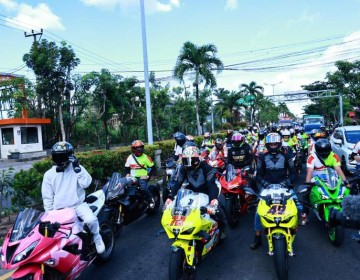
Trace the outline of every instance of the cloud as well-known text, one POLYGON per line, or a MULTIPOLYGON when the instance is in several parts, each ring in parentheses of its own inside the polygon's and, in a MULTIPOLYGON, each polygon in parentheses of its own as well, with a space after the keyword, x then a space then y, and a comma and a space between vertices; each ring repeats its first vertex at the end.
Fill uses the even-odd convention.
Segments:
POLYGON ((318 19, 320 18, 320 13, 313 14, 309 14, 307 10, 304 10, 300 16, 296 19, 292 19, 287 22, 286 26, 288 27, 292 25, 297 23, 308 22, 313 22, 318 19))
MULTIPOLYGON (((112 10, 119 6, 123 10, 134 8, 139 6, 139 0, 79 0, 86 5, 95 7, 106 10, 112 10)), ((175 8, 180 7, 180 0, 144 0, 145 11, 149 13, 164 12, 169 12, 175 8)))
MULTIPOLYGON (((26 31, 36 29, 59 30, 63 30, 65 29, 59 17, 53 13, 47 4, 43 3, 38 4, 35 8, 27 4, 19 4, 13 1, 11 4, 11 8, 14 10, 17 15, 12 18, 7 20, 7 24, 11 26, 14 25, 18 26, 22 26, 26 31)), ((4 0, 0 0, 0 4, 8 3, 9 1, 4 0)))
POLYGON ((238 4, 237 0, 227 0, 225 8, 225 10, 234 10, 238 8, 238 4))
POLYGON ((6 8, 7 9, 11 10, 15 9, 18 5, 15 1, 11 0, 0 0, 0 6, 2 6, 6 8))

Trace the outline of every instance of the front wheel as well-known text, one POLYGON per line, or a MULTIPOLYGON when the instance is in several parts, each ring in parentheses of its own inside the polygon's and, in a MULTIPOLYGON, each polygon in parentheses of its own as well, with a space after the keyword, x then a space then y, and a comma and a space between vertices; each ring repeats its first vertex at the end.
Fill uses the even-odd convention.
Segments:
POLYGON ((333 227, 330 227, 328 232, 330 240, 331 241, 333 245, 338 247, 341 246, 344 240, 344 236, 345 232, 344 231, 344 227, 340 225, 337 225, 333 227))
POLYGON ((98 265, 103 264, 107 262, 111 259, 114 249, 115 245, 115 235, 111 224, 107 221, 99 221, 100 230, 100 234, 103 240, 105 246, 105 250, 104 253, 98 255, 94 261, 94 263, 98 265))
POLYGON ((181 279, 184 280, 188 280, 195 279, 196 277, 196 270, 188 266, 188 265, 185 258, 185 254, 183 250, 181 249, 176 250, 178 251, 173 251, 171 254, 169 264, 169 280, 177 280, 181 279))
POLYGON ((227 219, 229 226, 233 228, 237 226, 238 226, 240 219, 241 211, 240 202, 238 198, 229 196, 231 197, 225 197, 225 215, 227 219))
POLYGON ((273 238, 274 253, 274 257, 276 272, 277 276, 279 280, 284 280, 288 279, 288 258, 287 251, 286 240, 284 236, 282 236, 278 238, 273 238))

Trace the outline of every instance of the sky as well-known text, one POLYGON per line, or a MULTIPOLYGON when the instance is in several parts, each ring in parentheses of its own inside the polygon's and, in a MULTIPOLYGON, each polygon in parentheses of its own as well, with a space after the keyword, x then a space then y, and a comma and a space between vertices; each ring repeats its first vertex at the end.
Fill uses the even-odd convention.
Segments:
MULTIPOLYGON (((314 1, 302 0, 144 0, 148 64, 148 69, 155 72, 155 76, 165 83, 178 86, 178 82, 171 78, 176 60, 183 45, 187 40, 197 45, 214 44, 218 51, 216 55, 223 61, 226 69, 217 75, 217 87, 238 91, 240 84, 253 81, 264 87, 264 95, 269 95, 302 90, 301 86, 325 79, 326 73, 335 71, 334 62, 338 60, 354 61, 360 59, 360 0, 347 0, 337 1, 320 0, 314 1)), ((23 75, 31 79, 33 75, 32 70, 27 68, 22 60, 23 55, 28 52, 34 39, 31 32, 38 33, 43 29, 42 39, 58 42, 66 41, 74 50, 81 63, 73 72, 83 74, 105 68, 116 74, 126 77, 135 76, 144 81, 143 50, 140 0, 79 0, 25 1, 0 0, 0 72, 23 75)), ((300 117, 304 102, 287 103, 291 111, 300 117)), ((191 85, 190 80, 184 85, 191 85)))

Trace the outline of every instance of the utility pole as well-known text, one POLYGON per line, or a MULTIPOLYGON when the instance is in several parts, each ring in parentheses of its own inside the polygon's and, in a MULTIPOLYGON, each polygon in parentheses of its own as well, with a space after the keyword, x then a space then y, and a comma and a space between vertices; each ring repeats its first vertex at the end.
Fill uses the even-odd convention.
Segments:
POLYGON ((27 34, 27 32, 24 32, 25 37, 29 37, 33 36, 34 40, 35 43, 37 40, 37 38, 35 37, 40 36, 39 40, 40 40, 43 33, 43 29, 41 29, 41 31, 37 33, 35 33, 33 29, 31 32, 31 34, 27 34))
POLYGON ((142 37, 143 49, 143 56, 145 83, 145 87, 146 107, 147 121, 148 143, 149 145, 153 145, 153 140, 152 121, 151 106, 150 91, 149 86, 148 65, 147 49, 146 32, 145 19, 144 4, 144 0, 140 0, 141 16, 142 37))

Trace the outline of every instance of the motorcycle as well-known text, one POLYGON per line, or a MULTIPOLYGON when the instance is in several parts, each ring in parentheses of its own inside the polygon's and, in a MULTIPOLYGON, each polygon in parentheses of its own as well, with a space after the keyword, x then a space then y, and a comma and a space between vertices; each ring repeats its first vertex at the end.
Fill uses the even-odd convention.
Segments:
POLYGON ((148 203, 144 198, 139 182, 134 177, 121 177, 121 174, 114 172, 107 184, 103 187, 106 197, 106 204, 108 208, 109 219, 112 223, 116 237, 120 235, 123 225, 127 225, 136 220, 145 214, 150 215, 157 213, 160 205, 160 192, 158 187, 154 185, 148 185, 148 190, 152 193, 155 203, 155 208, 149 208, 148 203))
POLYGON ((32 280, 49 279, 76 279, 93 262, 96 264, 101 264, 110 260, 112 256, 115 244, 114 232, 109 221, 105 219, 104 207, 105 197, 103 190, 99 190, 87 196, 86 200, 94 214, 98 217, 101 235, 105 245, 105 253, 98 254, 93 240, 93 236, 88 227, 79 220, 73 208, 65 208, 58 210, 53 210, 44 213, 34 209, 27 208, 20 212, 17 217, 13 226, 5 237, 0 256, 1 264, 4 269, 16 269, 12 275, 12 279, 32 280))
POLYGON ((162 199, 164 203, 167 199, 169 195, 168 183, 169 183, 170 178, 174 171, 175 170, 177 169, 177 164, 172 157, 171 157, 166 160, 164 168, 165 168, 165 172, 162 183, 162 199))
POLYGON ((298 139, 300 148, 299 156, 302 163, 306 163, 307 158, 308 154, 308 144, 307 139, 303 138, 299 138, 301 139, 298 139))
POLYGON ((196 193, 190 190, 181 188, 178 192, 175 198, 165 210, 162 216, 161 223, 167 235, 170 239, 175 239, 171 247, 171 254, 169 264, 169 280, 188 279, 195 279, 196 275, 196 268, 202 260, 218 243, 221 233, 217 223, 207 212, 207 206, 209 203, 209 198, 206 194, 200 193, 196 193))
POLYGON ((280 184, 272 184, 262 190, 260 194, 255 193, 253 189, 249 188, 245 188, 245 191, 260 198, 257 211, 260 217, 261 224, 267 237, 268 245, 268 256, 274 256, 275 267, 278 278, 282 280, 287 279, 288 275, 288 257, 295 255, 293 251, 293 241, 294 241, 298 226, 298 211, 294 197, 295 193, 287 188, 280 184))
POLYGON ((219 182, 221 186, 221 190, 225 198, 225 215, 227 219, 229 226, 234 227, 238 226, 241 216, 244 216, 246 213, 248 208, 255 203, 255 196, 247 194, 244 190, 244 187, 248 186, 248 177, 247 173, 250 168, 248 167, 241 170, 240 169, 236 169, 229 163, 226 170, 220 176, 219 182))
MULTIPOLYGON (((310 206, 318 219, 323 222, 328 230, 328 236, 332 244, 336 246, 341 246, 344 240, 344 228, 342 224, 336 222, 333 218, 335 212, 342 212, 342 204, 343 198, 348 196, 350 193, 350 189, 345 186, 341 177, 339 177, 334 169, 328 167, 324 173, 313 177, 313 183, 305 183, 304 187, 308 192, 310 188, 310 206)), ((355 178, 348 181, 350 183, 359 179, 355 178)))

